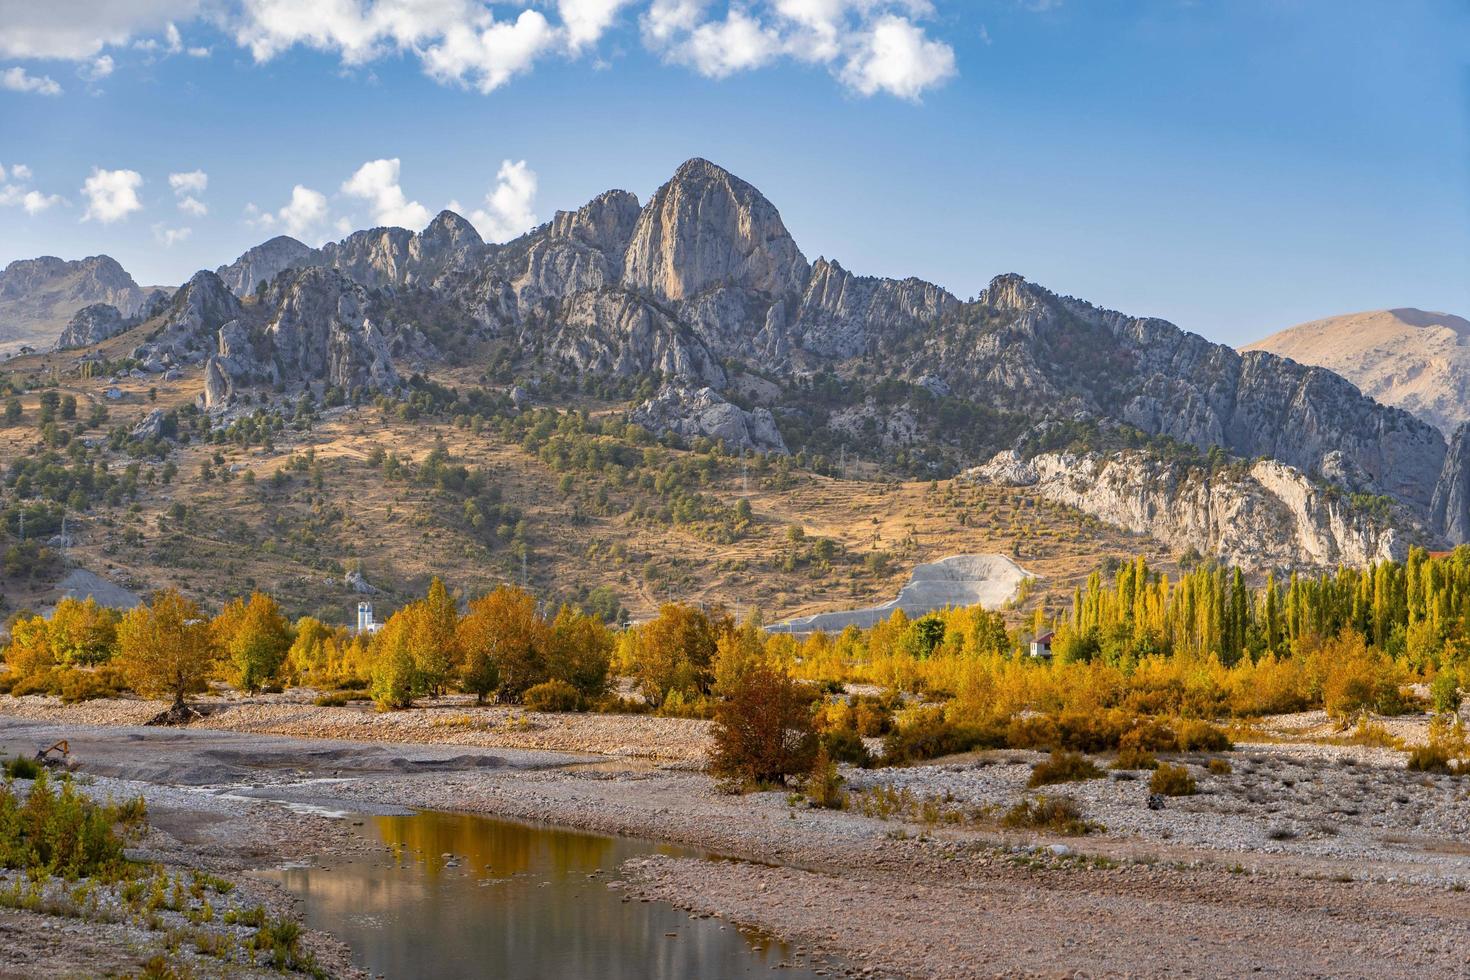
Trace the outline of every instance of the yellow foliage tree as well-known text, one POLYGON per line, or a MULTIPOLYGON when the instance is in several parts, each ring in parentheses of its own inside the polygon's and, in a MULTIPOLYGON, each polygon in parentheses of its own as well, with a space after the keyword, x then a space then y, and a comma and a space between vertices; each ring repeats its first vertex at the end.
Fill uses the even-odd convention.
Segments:
POLYGON ((124 615, 117 629, 119 642, 118 663, 132 689, 146 697, 170 697, 176 709, 184 708, 188 695, 203 692, 215 666, 217 651, 211 626, 197 605, 171 588, 154 594, 150 604, 137 606, 124 615))
POLYGON ((236 688, 251 694, 275 680, 293 642, 290 625, 273 598, 256 590, 247 601, 236 597, 215 619, 213 624, 217 645, 224 653, 228 678, 236 688))

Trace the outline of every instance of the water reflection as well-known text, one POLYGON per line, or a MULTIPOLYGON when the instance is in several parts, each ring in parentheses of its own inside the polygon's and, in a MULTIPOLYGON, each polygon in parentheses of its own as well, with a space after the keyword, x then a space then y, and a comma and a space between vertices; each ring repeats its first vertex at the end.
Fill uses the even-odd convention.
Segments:
MULTIPOLYGON (((785 946, 747 936, 715 920, 697 920, 664 905, 624 900, 621 891, 607 888, 624 859, 650 853, 686 854, 690 852, 639 841, 603 837, 458 814, 371 817, 364 831, 385 846, 370 856, 336 861, 328 868, 289 869, 278 873, 285 886, 303 899, 307 922, 350 943, 361 966, 391 978, 436 977, 554 978, 612 980, 739 977, 766 974, 791 955, 785 946)), ((802 968, 786 968, 782 978, 809 978, 816 975, 802 968)))

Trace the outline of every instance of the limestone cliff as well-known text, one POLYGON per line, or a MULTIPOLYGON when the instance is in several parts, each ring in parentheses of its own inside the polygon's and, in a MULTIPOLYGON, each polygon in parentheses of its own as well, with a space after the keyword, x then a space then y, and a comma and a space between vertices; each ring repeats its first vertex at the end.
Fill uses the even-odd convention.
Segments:
POLYGON ((1262 460, 1250 466, 1228 466, 1212 472, 1202 467, 1165 461, 1145 453, 1094 454, 1045 453, 1028 460, 1009 450, 966 473, 970 479, 1005 486, 1028 487, 1054 501, 1072 506, 1117 526, 1148 534, 1182 552, 1190 548, 1246 569, 1357 564, 1404 556, 1411 544, 1431 541, 1429 533, 1401 509, 1379 518, 1353 509, 1342 492, 1312 482, 1299 471, 1278 461, 1262 460))

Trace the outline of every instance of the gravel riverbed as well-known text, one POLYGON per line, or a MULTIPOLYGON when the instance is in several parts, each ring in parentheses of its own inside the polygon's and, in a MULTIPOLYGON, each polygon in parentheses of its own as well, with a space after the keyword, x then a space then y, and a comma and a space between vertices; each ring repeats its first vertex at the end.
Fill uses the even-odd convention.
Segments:
POLYGON ((533 733, 456 728, 458 714, 500 710, 448 705, 385 716, 297 703, 233 703, 184 729, 136 728, 153 706, 127 701, 68 707, 45 698, 0 699, 0 742, 39 742, 69 733, 83 766, 128 782, 184 816, 195 853, 241 862, 283 860, 282 837, 312 821, 308 840, 324 854, 349 845, 344 821, 288 810, 279 800, 323 812, 371 812, 384 806, 452 810, 681 843, 744 861, 646 858, 623 868, 631 897, 668 902, 787 938, 862 975, 932 977, 1042 975, 1233 975, 1252 972, 1329 976, 1470 976, 1463 950, 1470 947, 1470 854, 1466 780, 1407 773, 1399 751, 1297 742, 1244 744, 1230 754, 1231 773, 1211 773, 1205 755, 1177 758, 1197 779, 1201 793, 1149 809, 1146 771, 1027 791, 1033 752, 984 753, 908 768, 843 771, 855 795, 890 787, 971 815, 959 823, 925 823, 806 808, 779 791, 729 796, 698 770, 706 723, 635 716, 532 716, 533 733), (1081 839, 1002 829, 992 815, 1037 792, 1070 795, 1104 831, 1081 839), (225 845, 219 810, 254 827, 225 845), (499 738, 524 740, 514 747, 481 742, 499 738))

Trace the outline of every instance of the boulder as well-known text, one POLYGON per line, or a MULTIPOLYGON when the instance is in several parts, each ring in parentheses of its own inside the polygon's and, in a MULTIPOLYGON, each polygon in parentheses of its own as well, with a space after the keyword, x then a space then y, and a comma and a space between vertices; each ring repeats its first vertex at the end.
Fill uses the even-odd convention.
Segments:
POLYGON ((630 420, 658 434, 671 432, 685 439, 706 438, 723 441, 727 450, 732 452, 755 451, 786 454, 788 451, 769 409, 760 408, 747 412, 726 400, 709 387, 696 388, 686 385, 677 384, 666 386, 630 414, 630 420))

